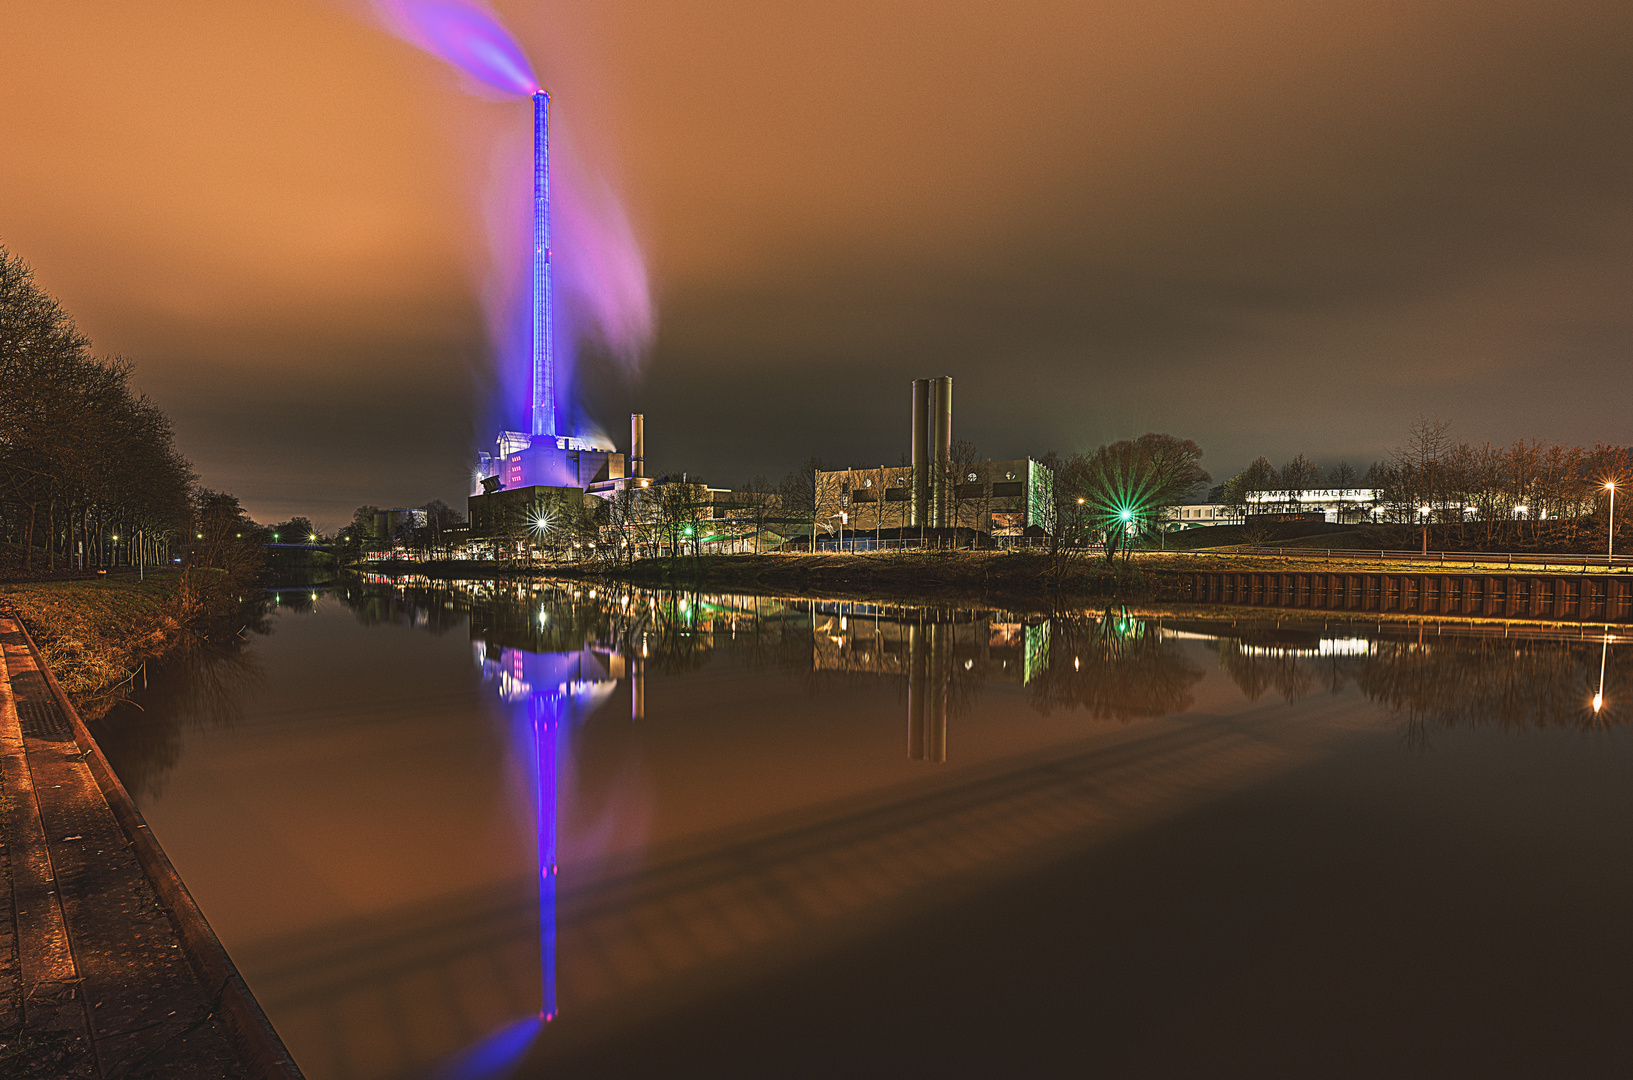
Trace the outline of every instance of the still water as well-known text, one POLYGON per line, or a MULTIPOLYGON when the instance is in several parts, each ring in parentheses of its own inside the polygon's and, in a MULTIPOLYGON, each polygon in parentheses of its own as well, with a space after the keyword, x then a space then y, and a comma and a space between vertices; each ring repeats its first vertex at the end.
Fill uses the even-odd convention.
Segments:
POLYGON ((373 584, 279 592, 264 625, 226 653, 175 666, 96 726, 111 760, 307 1077, 1366 1076, 1627 1075, 1633 1041, 1633 647, 1598 627, 1556 635, 1511 628, 1225 619, 1115 610, 1038 614, 546 584, 373 584))

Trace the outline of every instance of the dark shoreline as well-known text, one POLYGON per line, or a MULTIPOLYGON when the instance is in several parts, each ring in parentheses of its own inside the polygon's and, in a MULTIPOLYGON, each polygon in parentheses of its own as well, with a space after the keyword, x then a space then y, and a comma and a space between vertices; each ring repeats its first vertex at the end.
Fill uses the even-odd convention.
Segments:
POLYGON ((1163 578, 1136 564, 1109 570, 1103 559, 1027 552, 931 552, 872 554, 762 554, 645 559, 625 565, 571 563, 518 565, 490 561, 370 562, 349 568, 361 573, 388 576, 419 576, 434 580, 550 578, 616 582, 651 588, 704 588, 758 592, 807 592, 931 603, 964 602, 1008 607, 1035 606, 1042 609, 1089 602, 1130 602, 1164 598, 1163 578))

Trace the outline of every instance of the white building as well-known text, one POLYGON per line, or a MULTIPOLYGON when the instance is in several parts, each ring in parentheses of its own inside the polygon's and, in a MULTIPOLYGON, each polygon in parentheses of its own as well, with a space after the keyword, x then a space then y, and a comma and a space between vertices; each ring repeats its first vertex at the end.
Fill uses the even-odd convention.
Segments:
POLYGON ((1224 524, 1240 524, 1244 517, 1238 509, 1224 504, 1189 504, 1165 508, 1163 512, 1163 522, 1171 528, 1185 529, 1224 524))
POLYGON ((1357 523, 1374 520, 1382 498, 1382 492, 1377 489, 1309 489, 1300 492, 1277 491, 1254 492, 1247 495, 1247 510, 1249 515, 1285 513, 1322 513, 1326 521, 1333 523, 1357 523))

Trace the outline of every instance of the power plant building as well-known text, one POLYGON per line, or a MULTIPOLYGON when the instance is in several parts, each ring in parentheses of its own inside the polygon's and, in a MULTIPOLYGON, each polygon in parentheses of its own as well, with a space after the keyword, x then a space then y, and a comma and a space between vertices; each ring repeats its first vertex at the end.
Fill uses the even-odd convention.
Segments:
POLYGON ((872 535, 891 543, 971 541, 1010 546, 1051 535, 1056 528, 1052 470, 1030 458, 995 461, 954 461, 952 449, 952 379, 944 377, 914 381, 911 396, 911 464, 821 471, 814 476, 817 546, 867 546, 872 535))

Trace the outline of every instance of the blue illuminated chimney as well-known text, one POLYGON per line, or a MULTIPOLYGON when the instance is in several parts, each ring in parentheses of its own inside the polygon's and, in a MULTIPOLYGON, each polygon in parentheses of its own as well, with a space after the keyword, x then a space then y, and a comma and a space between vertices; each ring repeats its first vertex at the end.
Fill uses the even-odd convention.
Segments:
POLYGON ((553 358, 553 317, 550 254, 549 172, 549 94, 541 88, 533 96, 535 115, 534 237, 532 417, 532 435, 556 436, 555 397, 553 358))

